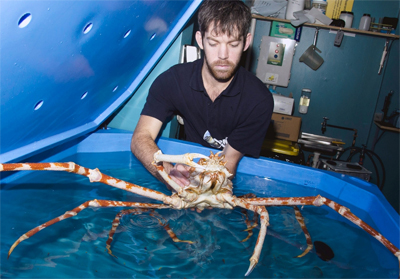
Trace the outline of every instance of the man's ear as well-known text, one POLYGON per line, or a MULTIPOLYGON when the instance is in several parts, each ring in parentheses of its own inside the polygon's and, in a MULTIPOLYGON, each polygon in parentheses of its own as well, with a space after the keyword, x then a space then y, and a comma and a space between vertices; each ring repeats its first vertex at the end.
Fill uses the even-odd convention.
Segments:
POLYGON ((246 37, 243 51, 246 51, 250 45, 252 38, 252 37, 251 33, 248 33, 246 37))
POLYGON ((198 45, 200 48, 201 49, 203 50, 204 49, 203 46, 202 36, 200 31, 197 31, 195 35, 196 41, 198 45))

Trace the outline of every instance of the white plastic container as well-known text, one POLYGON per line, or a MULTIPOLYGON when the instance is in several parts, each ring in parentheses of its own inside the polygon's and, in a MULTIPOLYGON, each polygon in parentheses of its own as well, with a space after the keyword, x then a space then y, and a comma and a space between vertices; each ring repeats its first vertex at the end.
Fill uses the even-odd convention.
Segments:
POLYGON ((363 30, 368 31, 370 27, 371 19, 370 15, 368 14, 364 14, 361 18, 358 30, 363 30))
POLYGON ((303 88, 305 89, 302 89, 299 105, 299 113, 304 114, 305 114, 308 112, 308 108, 310 103, 311 93, 312 91, 309 89, 303 88))
POLYGON ((324 14, 326 14, 327 2, 322 0, 313 0, 312 3, 312 7, 315 8, 320 11, 324 14))
POLYGON ((350 28, 352 27, 353 17, 354 17, 352 12, 342 11, 339 17, 339 19, 341 19, 345 21, 345 28, 350 28))
POLYGON ((292 20, 290 19, 296 19, 293 15, 294 12, 296 12, 304 10, 304 6, 305 0, 288 0, 286 11, 286 19, 292 20))

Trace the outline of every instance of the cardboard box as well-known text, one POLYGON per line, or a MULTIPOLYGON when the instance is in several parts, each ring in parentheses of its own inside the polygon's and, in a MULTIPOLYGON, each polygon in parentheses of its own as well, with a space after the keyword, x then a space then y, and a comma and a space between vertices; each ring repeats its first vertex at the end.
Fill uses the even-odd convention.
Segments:
POLYGON ((292 98, 276 94, 272 94, 274 101, 274 108, 273 112, 278 113, 289 115, 292 115, 294 103, 294 99, 292 98))
POLYGON ((301 117, 296 117, 282 114, 272 113, 271 123, 267 133, 267 138, 275 138, 282 139, 294 142, 297 142, 300 134, 301 122, 301 117))

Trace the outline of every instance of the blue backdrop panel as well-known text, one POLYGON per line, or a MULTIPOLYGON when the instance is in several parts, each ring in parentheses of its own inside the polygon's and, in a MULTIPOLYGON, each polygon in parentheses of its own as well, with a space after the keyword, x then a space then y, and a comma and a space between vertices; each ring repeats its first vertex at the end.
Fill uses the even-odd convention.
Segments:
POLYGON ((132 94, 176 37, 200 4, 201 0, 185 1, 156 0, 136 1, 0 1, 1 46, 1 140, 0 153, 2 162, 20 160, 52 146, 90 132, 94 130, 132 94))

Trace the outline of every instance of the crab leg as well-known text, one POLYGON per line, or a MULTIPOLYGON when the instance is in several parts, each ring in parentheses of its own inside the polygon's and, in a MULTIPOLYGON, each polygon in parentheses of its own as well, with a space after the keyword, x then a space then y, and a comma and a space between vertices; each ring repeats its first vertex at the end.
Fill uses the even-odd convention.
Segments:
MULTIPOLYGON (((245 242, 253 235, 253 231, 252 230, 257 227, 258 223, 256 220, 255 220, 252 225, 251 222, 248 217, 247 210, 246 212, 243 208, 242 213, 244 213, 246 217, 245 221, 247 228, 245 231, 249 232, 248 233, 247 237, 240 241, 241 242, 245 242)), ((254 213, 254 216, 255 218, 259 216, 258 215, 255 211, 254 213)))
POLYGON ((208 159, 209 157, 202 154, 196 153, 188 153, 181 155, 170 155, 162 154, 161 150, 158 150, 154 155, 154 159, 155 163, 163 162, 178 163, 184 164, 195 168, 200 170, 201 171, 205 169, 205 167, 198 164, 194 162, 193 161, 194 158, 201 158, 208 159))
POLYGON ((147 208, 136 208, 132 209, 129 209, 120 211, 116 216, 112 223, 112 227, 109 233, 109 235, 108 239, 106 243, 106 248, 109 254, 114 257, 117 258, 116 256, 112 254, 112 252, 110 248, 113 240, 113 236, 115 233, 120 223, 120 220, 123 215, 130 214, 137 215, 146 212, 150 211, 150 215, 158 220, 159 224, 165 229, 174 242, 183 242, 191 244, 193 244, 193 242, 192 241, 180 240, 172 230, 169 226, 166 220, 160 215, 156 213, 153 209, 147 208))
POLYGON ((165 219, 160 215, 154 211, 150 214, 150 215, 158 219, 160 225, 163 226, 163 227, 174 242, 180 242, 192 244, 195 242, 191 241, 185 240, 180 240, 173 231, 170 227, 165 219))
POLYGON ((156 208, 161 209, 170 208, 169 206, 162 204, 153 204, 134 202, 111 201, 109 200, 99 200, 95 199, 93 200, 87 201, 79 206, 71 210, 66 212, 62 215, 44 223, 36 227, 24 234, 16 241, 14 243, 11 247, 8 253, 8 259, 12 252, 18 244, 32 236, 43 229, 48 227, 58 222, 71 217, 76 216, 80 212, 85 209, 89 207, 128 207, 151 208, 156 208))
POLYGON ((165 201, 166 195, 160 192, 142 187, 135 184, 131 183, 106 175, 102 173, 97 169, 91 169, 80 166, 72 162, 66 163, 20 163, 4 164, 0 164, 0 171, 9 171, 32 170, 59 171, 63 171, 70 172, 89 177, 90 182, 99 182, 121 189, 146 197, 161 201, 165 201))
MULTIPOLYGON (((295 257, 302 257, 306 255, 313 247, 311 237, 306 226, 305 227, 304 219, 300 211, 297 206, 292 206, 294 207, 296 219, 300 225, 303 231, 306 238, 307 243, 307 247, 303 253, 295 257)), ((258 224, 257 219, 258 215, 257 212, 254 212, 254 220, 252 225, 251 223, 248 219, 247 211, 243 210, 244 215, 245 213, 246 219, 246 224, 248 228, 245 230, 248 231, 248 236, 240 242, 244 242, 248 240, 253 234, 252 229, 254 229, 258 224)))
POLYGON ((131 214, 136 215, 144 213, 142 212, 146 212, 150 209, 142 208, 137 208, 133 209, 129 209, 120 211, 115 217, 112 223, 112 226, 109 233, 109 236, 106 242, 106 249, 110 255, 116 258, 117 258, 112 252, 110 248, 113 240, 113 237, 120 223, 120 220, 123 215, 127 214, 131 214))
POLYGON ((267 233, 267 227, 269 224, 269 216, 265 206, 255 206, 248 203, 247 204, 247 199, 234 198, 233 201, 237 206, 247 209, 257 213, 260 215, 260 229, 255 247, 253 253, 252 257, 250 259, 250 265, 245 275, 246 277, 250 274, 257 264, 260 256, 266 233, 267 233))
POLYGON ((295 257, 299 258, 305 256, 313 247, 311 237, 306 226, 305 225, 304 218, 301 213, 297 206, 293 206, 295 211, 295 214, 296 218, 302 229, 306 238, 307 246, 307 247, 303 253, 295 257))
MULTIPOLYGON (((245 231, 249 232, 246 238, 240 241, 240 242, 244 242, 248 240, 253 234, 253 232, 252 230, 258 226, 258 216, 257 212, 254 212, 253 220, 253 224, 251 224, 251 222, 248 217, 248 211, 243 209, 242 208, 242 212, 246 217, 245 221, 247 228, 245 231)), ((256 197, 256 195, 252 194, 245 194, 247 195, 239 196, 239 198, 245 198, 256 197)))
POLYGON ((352 222, 364 230, 380 242, 390 251, 397 257, 400 264, 400 250, 381 234, 374 229, 355 215, 349 211, 350 209, 335 202, 327 198, 317 195, 319 196, 304 197, 288 198, 284 197, 278 198, 253 198, 245 199, 246 202, 252 205, 262 206, 281 205, 309 205, 320 206, 325 205, 331 208, 337 212, 345 218, 352 222))

